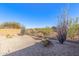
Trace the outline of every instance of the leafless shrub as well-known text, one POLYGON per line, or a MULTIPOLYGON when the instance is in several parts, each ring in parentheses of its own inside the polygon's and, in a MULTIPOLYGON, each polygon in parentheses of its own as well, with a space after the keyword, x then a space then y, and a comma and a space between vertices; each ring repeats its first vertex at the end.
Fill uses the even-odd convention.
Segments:
POLYGON ((63 43, 66 39, 68 27, 67 29, 67 22, 68 21, 64 20, 63 21, 62 20, 58 26, 57 32, 58 34, 57 38, 62 45, 63 43))
POLYGON ((69 17, 68 16, 67 9, 64 9, 64 13, 61 15, 60 16, 59 18, 58 16, 59 22, 58 20, 58 25, 57 29, 58 27, 57 31, 58 35, 57 38, 62 45, 65 40, 66 40, 68 28, 68 21, 69 17))

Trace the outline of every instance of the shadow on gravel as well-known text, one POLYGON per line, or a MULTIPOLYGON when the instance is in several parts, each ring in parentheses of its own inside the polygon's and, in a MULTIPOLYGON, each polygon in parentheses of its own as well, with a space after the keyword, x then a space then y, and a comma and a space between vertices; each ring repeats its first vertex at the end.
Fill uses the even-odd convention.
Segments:
POLYGON ((44 51, 49 49, 53 46, 55 46, 51 43, 52 44, 47 47, 44 47, 41 43, 41 42, 38 43, 36 43, 36 44, 29 47, 25 48, 21 50, 16 51, 12 53, 5 55, 3 56, 46 56, 48 54, 43 53, 44 51))
POLYGON ((78 43, 79 45, 78 41, 77 43, 72 41, 66 41, 65 44, 61 45, 63 44, 61 44, 56 40, 49 40, 54 44, 49 46, 50 47, 45 47, 41 44, 40 43, 40 42, 33 45, 29 47, 19 50, 9 54, 5 55, 6 56, 66 56, 64 55, 69 56, 76 56, 74 55, 78 56, 79 55, 79 51, 78 53, 79 49, 78 43), (74 43, 75 44, 76 43, 77 47, 76 45, 74 49, 74 47, 75 46, 70 43, 74 43), (65 49, 70 49, 68 50, 64 52, 64 50, 67 50, 65 49), (69 44, 66 44, 67 43, 69 44), (72 51, 71 52, 71 50, 72 50, 72 51))

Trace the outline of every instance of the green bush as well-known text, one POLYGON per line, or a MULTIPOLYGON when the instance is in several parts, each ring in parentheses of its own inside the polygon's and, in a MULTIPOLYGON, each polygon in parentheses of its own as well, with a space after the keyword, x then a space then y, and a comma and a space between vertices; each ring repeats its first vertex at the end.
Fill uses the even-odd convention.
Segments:
POLYGON ((79 28, 78 19, 76 17, 76 20, 72 20, 72 18, 69 22, 69 23, 68 36, 69 38, 74 39, 74 38, 79 32, 79 28))

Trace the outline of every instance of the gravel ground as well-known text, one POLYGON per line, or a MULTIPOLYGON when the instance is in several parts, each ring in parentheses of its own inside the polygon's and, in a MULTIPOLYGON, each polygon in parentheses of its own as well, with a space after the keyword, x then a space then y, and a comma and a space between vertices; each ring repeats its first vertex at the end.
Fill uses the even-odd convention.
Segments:
POLYGON ((5 55, 8 56, 79 56, 79 43, 72 42, 70 41, 71 42, 65 41, 63 45, 61 44, 56 40, 51 40, 52 43, 53 44, 48 47, 44 47, 44 46, 40 44, 40 42, 35 43, 35 44, 25 48, 12 53, 5 55))
POLYGON ((79 56, 79 43, 69 41, 65 41, 63 45, 58 42, 58 40, 51 40, 52 44, 48 47, 44 47, 41 43, 40 45, 40 40, 36 40, 31 37, 27 35, 23 35, 25 36, 15 36, 11 38, 7 38, 4 36, 0 36, 0 55, 5 56, 79 56))

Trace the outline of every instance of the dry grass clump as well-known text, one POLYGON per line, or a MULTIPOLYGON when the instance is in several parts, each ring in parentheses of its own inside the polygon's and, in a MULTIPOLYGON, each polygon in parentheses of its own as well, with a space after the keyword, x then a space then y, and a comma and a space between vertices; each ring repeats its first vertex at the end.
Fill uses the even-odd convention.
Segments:
POLYGON ((46 39, 44 39, 43 41, 42 39, 42 44, 44 47, 48 47, 51 43, 52 42, 46 39))
POLYGON ((7 33, 6 38, 12 38, 13 36, 9 34, 8 35, 7 33))

